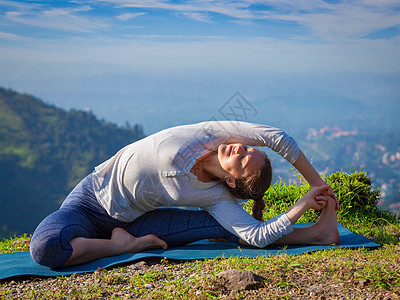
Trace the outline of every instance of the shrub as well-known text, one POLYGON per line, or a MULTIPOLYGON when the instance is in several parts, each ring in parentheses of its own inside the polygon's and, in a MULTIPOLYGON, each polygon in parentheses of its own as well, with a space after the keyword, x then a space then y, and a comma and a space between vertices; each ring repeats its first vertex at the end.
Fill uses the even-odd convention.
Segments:
MULTIPOLYGON (((379 224, 384 220, 391 222, 395 221, 396 217, 389 212, 381 209, 378 204, 380 194, 379 190, 375 190, 372 185, 372 179, 364 172, 356 172, 349 174, 342 172, 337 172, 326 177, 325 181, 331 185, 333 191, 339 200, 340 206, 338 213, 338 221, 343 224, 351 223, 353 224, 362 221, 367 221, 372 224, 379 224)), ((300 184, 290 184, 280 181, 271 186, 265 194, 264 199, 266 203, 266 208, 264 212, 264 219, 267 220, 285 211, 310 190, 309 184, 303 180, 299 180, 300 184)), ((298 222, 316 222, 321 212, 317 211, 309 210, 300 218, 298 222)), ((244 207, 249 213, 251 210, 252 200, 248 200, 244 207)))
POLYGON ((378 204, 380 197, 379 189, 375 190, 372 186, 372 179, 364 172, 356 172, 349 174, 342 172, 338 172, 328 176, 325 181, 331 185, 332 189, 339 200, 341 207, 338 216, 338 220, 341 221, 347 222, 362 218, 371 220, 372 222, 382 218, 393 221, 396 218, 391 213, 380 208, 378 204))

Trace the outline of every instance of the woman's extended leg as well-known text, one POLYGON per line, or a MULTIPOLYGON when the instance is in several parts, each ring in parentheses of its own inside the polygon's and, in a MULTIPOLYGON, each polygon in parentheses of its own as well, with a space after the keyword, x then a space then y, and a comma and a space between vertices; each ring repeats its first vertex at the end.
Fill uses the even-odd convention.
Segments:
POLYGON ((300 228, 295 227, 293 232, 288 235, 284 236, 274 243, 276 245, 311 244, 309 245, 325 245, 338 244, 340 239, 337 226, 337 217, 336 204, 335 200, 332 198, 328 200, 326 205, 322 211, 319 220, 314 224, 308 227, 300 228))
POLYGON ((239 238, 225 229, 205 210, 192 210, 172 208, 161 208, 149 212, 137 219, 127 227, 125 228, 127 232, 136 237, 145 236, 149 234, 154 234, 168 244, 168 246, 178 246, 204 239, 222 238, 234 243, 239 243, 239 238))

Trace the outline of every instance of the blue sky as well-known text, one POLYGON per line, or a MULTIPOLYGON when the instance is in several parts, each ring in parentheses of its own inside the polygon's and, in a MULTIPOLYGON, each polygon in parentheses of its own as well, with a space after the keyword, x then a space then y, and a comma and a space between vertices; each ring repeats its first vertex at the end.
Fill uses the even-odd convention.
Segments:
MULTIPOLYGON (((218 110, 237 90, 256 105, 262 116, 272 109, 265 104, 266 99, 288 99, 320 97, 330 99, 336 97, 369 103, 399 100, 400 46, 400 2, 395 0, 324 1, 314 0, 291 1, 287 0, 189 1, 130 0, 22 1, 0 0, 0 86, 32 94, 48 102, 64 108, 89 109, 101 118, 122 124, 126 121, 143 124, 148 133, 173 125, 218 117, 218 110)), ((260 118, 253 121, 269 123, 260 118)))

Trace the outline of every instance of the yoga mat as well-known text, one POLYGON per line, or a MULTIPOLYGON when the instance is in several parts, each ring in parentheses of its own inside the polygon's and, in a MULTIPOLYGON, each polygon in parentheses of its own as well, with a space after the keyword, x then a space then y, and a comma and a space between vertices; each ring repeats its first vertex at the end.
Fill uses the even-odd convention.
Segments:
MULTIPOLYGON (((137 253, 130 253, 117 256, 103 258, 86 264, 61 268, 55 270, 36 264, 30 256, 29 252, 19 252, 0 255, 0 279, 10 278, 18 276, 30 276, 53 277, 70 275, 74 273, 82 273, 93 272, 99 269, 104 269, 146 258, 154 257, 181 260, 189 260, 206 259, 228 257, 244 257, 273 256, 281 254, 296 255, 326 249, 363 247, 369 248, 382 246, 375 243, 362 236, 354 233, 338 224, 340 239, 340 245, 324 246, 301 245, 285 246, 268 246, 262 249, 258 248, 240 246, 230 243, 215 243, 204 240, 180 247, 175 247, 164 250, 162 249, 148 250, 137 253)), ((295 226, 301 227, 312 225, 309 223, 295 224, 295 226)))

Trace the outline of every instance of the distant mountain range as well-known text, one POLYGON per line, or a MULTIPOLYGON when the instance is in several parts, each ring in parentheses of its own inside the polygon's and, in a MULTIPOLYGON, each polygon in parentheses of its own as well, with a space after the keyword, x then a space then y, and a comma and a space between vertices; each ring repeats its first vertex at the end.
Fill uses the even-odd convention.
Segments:
POLYGON ((111 156, 123 146, 144 137, 142 126, 137 125, 132 126, 128 124, 122 128, 108 122, 97 119, 92 113, 74 110, 67 111, 57 108, 31 96, 0 88, 0 180, 1 184, 0 195, 0 237, 24 233, 31 233, 43 218, 59 207, 65 197, 74 186, 98 164, 111 156))

